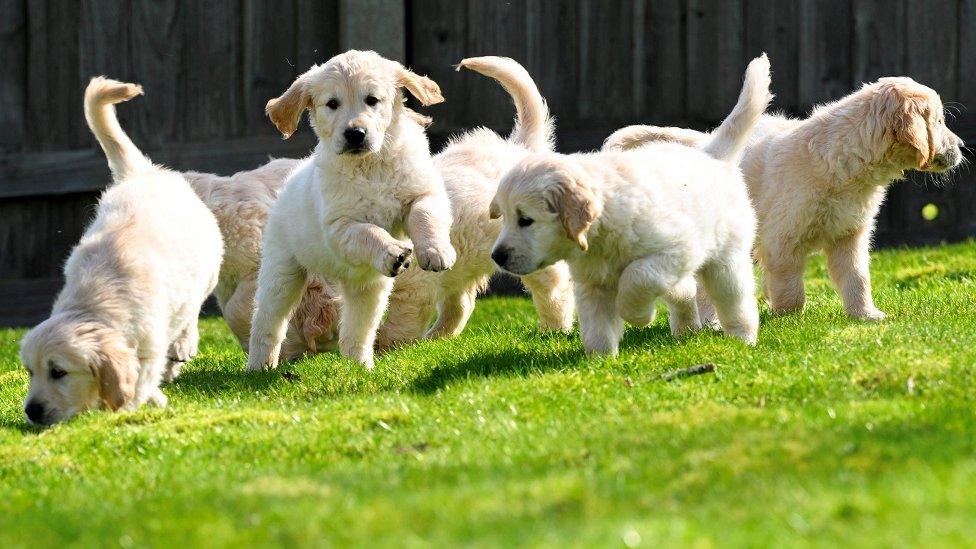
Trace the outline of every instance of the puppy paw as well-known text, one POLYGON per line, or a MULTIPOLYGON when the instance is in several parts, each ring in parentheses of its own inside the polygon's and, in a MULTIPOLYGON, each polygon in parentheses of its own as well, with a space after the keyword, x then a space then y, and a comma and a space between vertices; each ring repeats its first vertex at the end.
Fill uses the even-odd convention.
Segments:
POLYGON ((860 311, 852 311, 848 313, 853 318, 865 321, 873 322, 877 322, 885 319, 887 314, 875 308, 871 308, 860 311))
POLYGON ((437 272, 450 269, 454 264, 457 258, 456 252, 452 246, 448 244, 442 246, 430 245, 419 248, 416 252, 418 263, 421 269, 428 271, 437 272))
POLYGON ((651 307, 646 310, 640 310, 629 307, 622 307, 620 311, 620 316, 629 324, 636 327, 645 327, 653 323, 656 317, 656 307, 651 307))
POLYGON ((167 383, 175 380, 179 376, 184 361, 170 358, 165 369, 162 374, 162 381, 167 383))
POLYGON ((153 406, 161 408, 165 408, 168 404, 168 399, 164 393, 157 387, 148 397, 146 401, 147 404, 153 406))
POLYGON ((384 253, 376 266, 377 270, 385 276, 394 277, 406 270, 410 264, 413 251, 409 245, 398 242, 390 245, 384 253))

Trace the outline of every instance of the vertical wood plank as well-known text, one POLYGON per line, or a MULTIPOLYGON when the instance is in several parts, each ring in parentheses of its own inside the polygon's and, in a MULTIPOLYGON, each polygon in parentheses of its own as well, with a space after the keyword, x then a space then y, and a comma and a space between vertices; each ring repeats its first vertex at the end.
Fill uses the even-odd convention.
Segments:
POLYGON ((423 110, 435 119, 431 131, 441 133, 462 127, 469 104, 466 100, 469 84, 474 76, 455 73, 453 66, 471 53, 467 51, 467 3, 453 0, 414 0, 410 5, 413 28, 410 47, 412 53, 411 66, 417 72, 428 76, 438 83, 446 100, 445 104, 423 110))
POLYGON ((85 147, 88 142, 87 126, 78 117, 82 103, 82 89, 79 71, 79 58, 78 47, 80 4, 75 2, 27 2, 28 24, 28 60, 27 79, 29 92, 27 96, 28 118, 32 123, 26 125, 27 145, 31 150, 53 150, 85 147))
POLYGON ((766 0, 746 0, 745 11, 745 56, 748 61, 765 51, 770 58, 772 77, 771 89, 776 96, 772 106, 772 110, 783 111, 795 115, 804 114, 805 109, 801 105, 799 97, 799 21, 798 5, 794 2, 770 2, 766 0))
POLYGON ((643 11, 642 17, 635 17, 634 41, 638 59, 635 60, 634 88, 635 114, 656 124, 673 124, 683 122, 686 116, 687 71, 686 66, 686 9, 684 0, 651 0, 635 5, 643 11))
POLYGON ((851 91, 851 31, 852 25, 850 0, 802 0, 800 7, 799 74, 799 92, 800 102, 807 107, 844 96, 851 91))
MULTIPOLYGON (((469 0, 467 19, 475 24, 468 25, 466 56, 496 55, 510 57, 524 64, 527 53, 526 3, 522 2, 503 3, 478 0, 469 0)), ((465 127, 485 125, 505 133, 512 125, 514 111, 510 97, 497 83, 484 77, 467 72, 462 77, 469 78, 468 91, 464 98, 464 115, 461 121, 465 127)))
POLYGON ((145 95, 138 99, 138 108, 131 109, 136 122, 131 135, 149 149, 181 139, 182 121, 186 114, 182 109, 186 70, 183 63, 183 13, 180 0, 161 0, 150 2, 134 2, 131 6, 130 30, 131 36, 130 45, 131 65, 138 68, 138 74, 133 79, 144 85, 145 95))
POLYGON ((635 118, 632 94, 633 90, 631 69, 634 61, 634 37, 633 33, 634 3, 617 4, 615 9, 606 9, 603 3, 598 0, 582 0, 580 7, 580 67, 579 112, 580 122, 596 127, 603 126, 615 126, 635 118))
POLYGON ((741 1, 711 0, 690 0, 688 9, 687 86, 688 115, 692 122, 701 122, 713 124, 722 120, 733 108, 741 86, 745 65, 744 44, 743 5, 741 1))
MULTIPOLYGON (((326 61, 339 52, 338 11, 338 0, 297 0, 296 4, 297 52, 297 72, 301 73, 307 70, 312 66, 326 61)), ((286 88, 282 88, 278 93, 282 92, 286 88)))
POLYGON ((402 62, 406 61, 405 0, 339 0, 339 26, 340 46, 342 50, 354 49, 375 51, 385 57, 402 62))
POLYGON ((904 73, 905 41, 908 34, 905 19, 905 3, 901 0, 890 0, 882 4, 872 0, 853 0, 854 28, 852 83, 855 87, 859 84, 873 81, 884 76, 897 76, 904 73))
POLYGON ((39 197, 0 202, 0 279, 50 278, 59 276, 64 261, 94 214, 96 198, 94 194, 39 197))
POLYGON ((3 68, 3 78, 0 78, 0 153, 20 150, 24 144, 24 118, 27 108, 26 100, 27 84, 27 33, 26 6, 24 0, 0 0, 0 64, 3 68))
POLYGON ((246 135, 274 135, 278 132, 265 116, 264 109, 268 100, 279 95, 293 81, 297 74, 295 63, 297 59, 297 22, 294 3, 271 0, 245 0, 243 7, 244 28, 243 41, 243 104, 246 135))
POLYGON ((182 137, 187 140, 209 140, 240 135, 244 126, 243 119, 241 52, 241 13, 240 4, 231 0, 212 0, 205 2, 189 2, 182 6, 185 12, 182 22, 184 42, 182 61, 184 67, 183 86, 179 115, 183 118, 182 137))
POLYGON ((530 0, 526 9, 527 30, 525 66, 548 102, 551 114, 556 116, 558 129, 571 129, 577 125, 579 100, 578 92, 579 86, 580 47, 579 42, 580 26, 578 2, 562 0, 530 0))
POLYGON ((957 100, 968 109, 962 114, 975 134, 967 136, 974 142, 969 145, 976 145, 976 55, 973 54, 976 50, 976 0, 960 0, 959 9, 958 38, 958 47, 957 100))
MULTIPOLYGON (((908 75, 936 90, 944 100, 955 100, 957 93, 956 81, 957 61, 957 28, 958 24, 957 5, 956 0, 907 0, 907 18, 912 30, 905 35, 907 56, 906 65, 908 75)), ((972 56, 974 52, 970 51, 964 55, 972 56)), ((967 78, 974 78, 971 73, 967 78)))
MULTIPOLYGON (((130 49, 130 27, 131 15, 128 0, 83 0, 81 4, 79 27, 79 74, 81 88, 86 87, 92 77, 102 75, 121 81, 133 81, 143 84, 137 71, 132 71, 130 49)), ((118 108, 118 117, 123 128, 140 144, 140 136, 146 133, 139 126, 149 119, 135 115, 136 111, 145 109, 146 105, 137 99, 134 105, 118 108)), ((86 128, 83 113, 83 99, 80 95, 77 99, 78 107, 72 118, 74 123, 86 128)), ((90 147, 97 147, 97 141, 89 133, 88 141, 90 147)))

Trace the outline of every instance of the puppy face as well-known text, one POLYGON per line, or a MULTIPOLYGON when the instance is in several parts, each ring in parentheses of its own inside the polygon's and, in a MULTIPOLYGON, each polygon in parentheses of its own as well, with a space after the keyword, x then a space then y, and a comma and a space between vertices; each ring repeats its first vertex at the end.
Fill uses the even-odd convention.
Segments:
POLYGON ((418 121, 403 105, 402 89, 407 88, 424 106, 444 101, 439 88, 432 80, 409 71, 396 62, 385 59, 373 52, 363 52, 353 50, 339 55, 301 75, 283 95, 270 101, 266 108, 267 114, 286 138, 294 132, 304 110, 308 109, 310 121, 320 141, 328 146, 334 154, 358 156, 376 153, 383 148, 389 129, 402 115, 418 121))
POLYGON ((111 409, 118 409, 133 399, 137 363, 134 353, 124 343, 118 334, 105 327, 62 316, 54 316, 36 327, 25 336, 21 346, 21 357, 30 377, 30 387, 25 402, 25 413, 32 424, 49 425, 69 418, 85 410, 107 407, 111 409))
POLYGON ((514 274, 525 275, 588 250, 586 234, 599 212, 597 201, 583 175, 574 168, 569 160, 553 155, 541 155, 527 159, 515 167, 504 176, 491 206, 490 218, 504 217, 504 224, 493 248, 492 258, 499 267, 514 274))
POLYGON ((893 142, 892 151, 897 160, 910 167, 924 171, 941 172, 954 168, 962 161, 961 147, 963 143, 945 124, 943 103, 935 91, 906 77, 881 78, 877 83, 878 89, 875 101, 885 128, 885 132, 893 142))

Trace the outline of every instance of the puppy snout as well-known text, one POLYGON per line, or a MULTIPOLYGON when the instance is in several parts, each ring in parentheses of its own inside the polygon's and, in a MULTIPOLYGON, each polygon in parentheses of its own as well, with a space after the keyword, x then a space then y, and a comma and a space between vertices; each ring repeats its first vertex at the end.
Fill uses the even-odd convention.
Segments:
POLYGON ((510 250, 503 248, 499 247, 492 252, 491 257, 494 262, 501 267, 505 267, 505 266, 509 259, 510 254, 510 250))
POLYGON ((367 133, 362 127, 352 127, 347 129, 342 133, 346 141, 350 146, 357 147, 362 146, 365 142, 367 133))
POLYGON ((45 409, 43 404, 35 401, 29 401, 25 407, 25 414, 30 421, 34 423, 42 423, 45 415, 45 409))

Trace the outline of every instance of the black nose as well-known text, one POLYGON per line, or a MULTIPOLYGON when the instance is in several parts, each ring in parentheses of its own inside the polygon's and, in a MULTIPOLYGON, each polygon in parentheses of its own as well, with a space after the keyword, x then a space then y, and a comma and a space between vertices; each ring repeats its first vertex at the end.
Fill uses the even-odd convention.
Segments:
POLYGON ((507 262, 509 258, 509 251, 504 249, 499 248, 499 249, 494 250, 491 256, 494 262, 498 265, 504 267, 507 262))
POLYGON ((345 129, 343 135, 349 145, 360 146, 365 142, 366 132, 363 128, 356 127, 345 129))
POLYGON ((39 423, 43 420, 45 410, 43 405, 37 402, 31 401, 25 406, 25 414, 32 422, 39 423))

